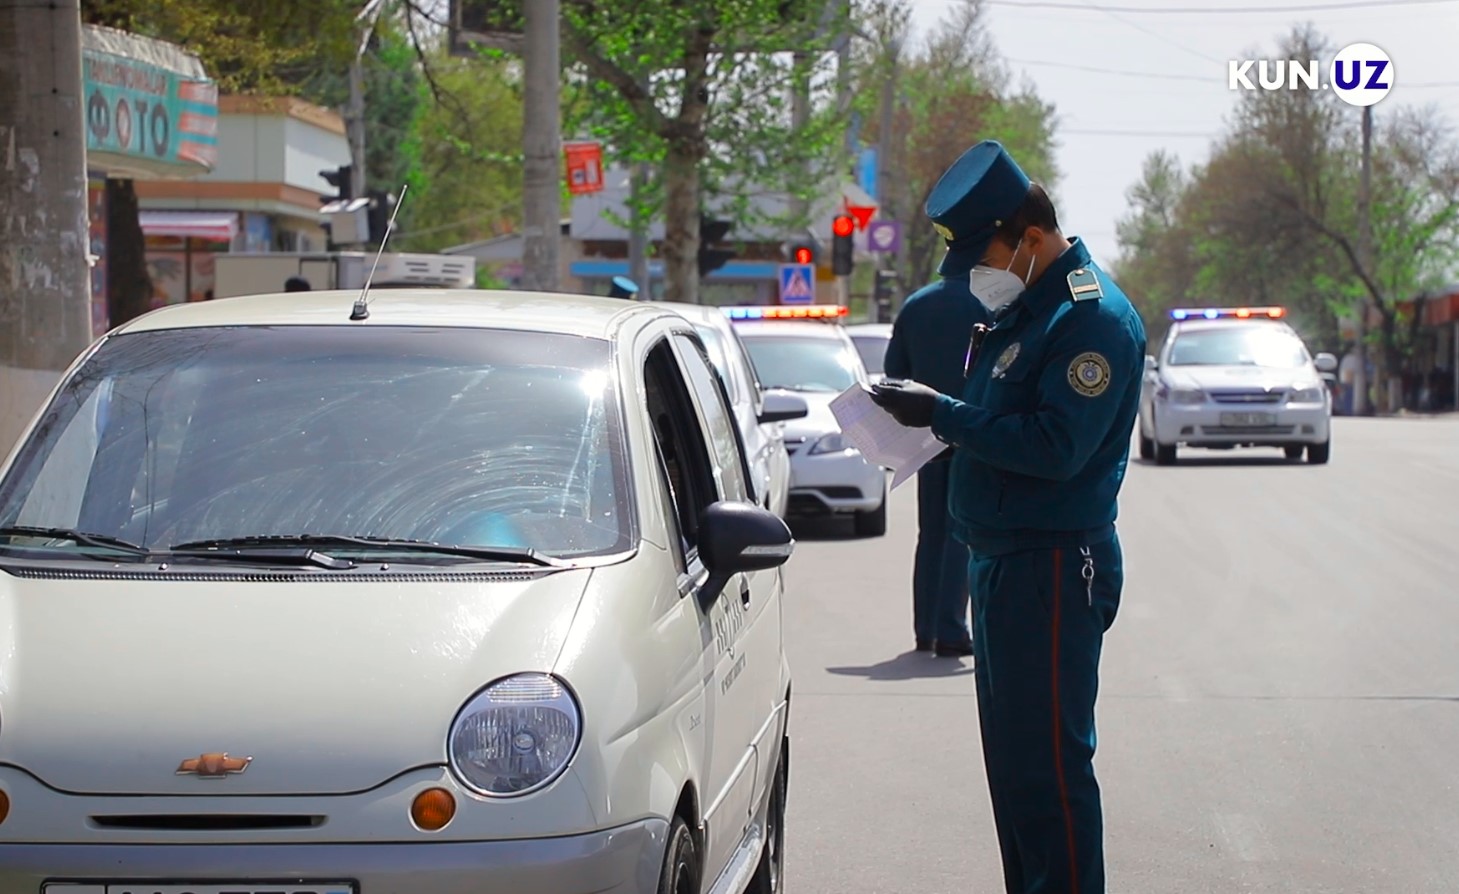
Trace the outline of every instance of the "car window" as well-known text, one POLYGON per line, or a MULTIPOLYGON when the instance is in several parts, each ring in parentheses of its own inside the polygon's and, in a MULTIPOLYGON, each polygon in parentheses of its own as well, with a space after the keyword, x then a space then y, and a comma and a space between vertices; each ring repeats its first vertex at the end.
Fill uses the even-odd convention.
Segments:
POLYGON ((1231 365, 1289 369, 1300 367, 1310 361, 1301 339, 1287 331, 1261 326, 1240 327, 1214 328, 1183 332, 1177 335, 1170 347, 1167 364, 1173 366, 1231 365))
POLYGON ((710 359, 718 373, 724 381, 732 404, 740 402, 745 396, 740 393, 739 378, 732 374, 729 356, 729 349, 725 342, 722 332, 714 327, 703 324, 695 324, 695 329, 704 345, 710 359))
POLYGON ((311 534, 366 536, 468 545, 527 547, 566 557, 618 552, 630 547, 630 500, 617 398, 605 340, 506 330, 295 326, 155 331, 112 337, 62 389, 0 487, 0 523, 72 528, 156 547, 203 539, 311 534))
POLYGON ((884 360, 889 339, 878 335, 852 335, 851 338, 868 373, 876 375, 884 373, 884 360))
POLYGON ((687 556, 692 555, 698 546, 698 523, 704 509, 719 499, 712 462, 689 390, 669 341, 663 340, 649 352, 644 371, 646 405, 653 431, 660 470, 673 501, 682 551, 687 556))
POLYGON ((682 335, 676 335, 675 339, 683 369, 696 397, 705 431, 715 462, 715 471, 719 499, 751 501, 748 485, 749 477, 741 434, 730 410, 719 377, 712 371, 709 358, 699 344, 682 335))
POLYGON ((791 336, 766 336, 745 334, 741 337, 751 356, 763 387, 812 392, 841 392, 858 382, 857 370, 861 363, 852 348, 839 339, 791 336))

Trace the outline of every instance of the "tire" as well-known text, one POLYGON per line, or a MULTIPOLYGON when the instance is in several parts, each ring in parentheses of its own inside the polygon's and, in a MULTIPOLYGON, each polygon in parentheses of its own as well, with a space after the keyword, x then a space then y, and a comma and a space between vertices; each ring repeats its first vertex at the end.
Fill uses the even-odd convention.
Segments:
POLYGON ((1330 458, 1331 445, 1330 439, 1319 444, 1311 444, 1306 447, 1308 464, 1327 464, 1330 458))
POLYGON ((1283 448, 1287 459, 1292 460, 1298 460, 1302 458, 1304 452, 1307 448, 1303 445, 1288 445, 1283 448))
POLYGON ((668 833, 666 850, 658 887, 658 894, 700 894, 702 883, 702 863, 693 836, 682 818, 675 816, 668 833))
POLYGON ((772 788, 766 820, 765 842, 760 861, 745 894, 781 894, 783 871, 784 819, 788 781, 788 769, 786 755, 784 749, 772 788))
POLYGON ((1173 444, 1157 444, 1154 445, 1155 449, 1155 458, 1157 465, 1168 466, 1176 464, 1177 455, 1177 445, 1173 444))
POLYGON ((1155 459, 1155 445, 1153 440, 1142 434, 1139 437, 1139 458, 1145 461, 1150 461, 1155 459))
POLYGON ((879 537, 885 535, 887 528, 887 510, 888 496, 884 487, 882 503, 875 509, 865 512, 857 512, 854 516, 854 528, 856 536, 865 537, 879 537))

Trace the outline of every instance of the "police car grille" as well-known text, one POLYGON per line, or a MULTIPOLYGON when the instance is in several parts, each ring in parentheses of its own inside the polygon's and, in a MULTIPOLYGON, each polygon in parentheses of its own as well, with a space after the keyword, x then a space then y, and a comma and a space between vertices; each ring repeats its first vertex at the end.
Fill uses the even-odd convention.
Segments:
POLYGON ((1237 391, 1211 391, 1211 398, 1218 403, 1241 404, 1270 404, 1280 402, 1284 396, 1283 391, 1247 390, 1237 391))
POLYGON ((1247 426, 1240 427, 1215 425, 1201 427, 1202 434, 1220 436, 1279 436, 1292 435, 1295 431, 1296 427, 1292 425, 1275 425, 1255 427, 1247 426))

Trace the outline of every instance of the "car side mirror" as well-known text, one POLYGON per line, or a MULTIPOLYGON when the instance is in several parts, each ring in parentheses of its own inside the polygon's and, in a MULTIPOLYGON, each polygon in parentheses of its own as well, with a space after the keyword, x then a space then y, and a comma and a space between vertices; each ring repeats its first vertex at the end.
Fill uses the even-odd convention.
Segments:
POLYGON ((808 405, 802 397, 784 392, 770 391, 765 393, 763 407, 758 417, 758 423, 765 424, 803 418, 809 414, 808 405))
POLYGON ((746 502, 721 501, 712 504, 702 513, 699 524, 699 555, 710 575, 700 592, 700 598, 706 606, 717 599, 734 574, 772 569, 783 565, 792 555, 795 543, 792 535, 784 520, 770 511, 746 502))
POLYGON ((1334 372, 1338 367, 1338 360, 1332 353, 1323 352, 1316 355, 1314 361, 1316 369, 1320 372, 1334 372))
POLYGON ((1152 372, 1158 370, 1158 363, 1154 356, 1148 354, 1145 357, 1144 366, 1145 372, 1152 372))

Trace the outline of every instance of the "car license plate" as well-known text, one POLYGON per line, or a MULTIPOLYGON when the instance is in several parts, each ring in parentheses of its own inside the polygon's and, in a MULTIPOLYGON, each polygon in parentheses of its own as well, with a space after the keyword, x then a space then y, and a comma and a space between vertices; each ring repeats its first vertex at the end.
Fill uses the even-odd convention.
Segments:
POLYGON ((355 884, 343 882, 292 882, 288 883, 238 882, 176 883, 126 882, 68 883, 44 883, 40 894, 355 894, 355 884))
POLYGON ((1274 417, 1271 413, 1247 412, 1243 413, 1222 413, 1220 419, 1222 426, 1233 427, 1252 427, 1269 426, 1274 424, 1274 417))

